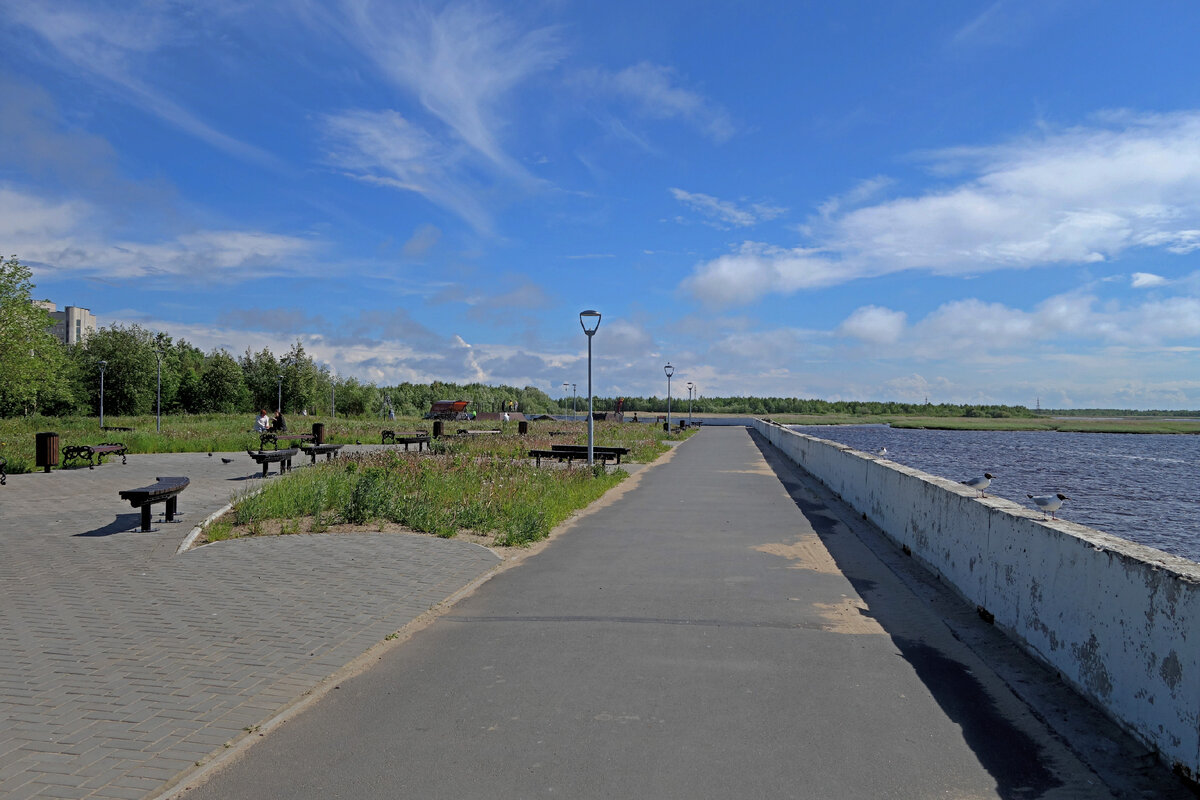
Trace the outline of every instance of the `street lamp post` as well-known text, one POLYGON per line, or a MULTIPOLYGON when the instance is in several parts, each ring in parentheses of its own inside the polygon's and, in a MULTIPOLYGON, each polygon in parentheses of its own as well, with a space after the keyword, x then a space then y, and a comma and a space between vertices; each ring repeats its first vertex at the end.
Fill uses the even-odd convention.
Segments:
POLYGON ((692 400, 694 385, 690 380, 687 385, 689 393, 689 409, 688 422, 690 426, 692 422, 692 400))
POLYGON ((100 427, 104 429, 104 393, 105 373, 107 362, 104 360, 99 361, 100 375, 100 403, 99 407, 100 423, 100 427))
POLYGON ((566 389, 571 385, 567 382, 563 382, 562 387, 563 385, 564 393, 564 404, 565 402, 565 395, 566 389))
POLYGON ((594 429, 593 406, 592 371, 592 338, 601 321, 601 313, 593 310, 580 311, 579 319, 588 341, 588 466, 592 467, 594 463, 594 429))
POLYGON ((331 419, 336 419, 336 377, 334 376, 331 380, 331 419))
POLYGON ((670 432, 671 414, 671 379, 675 368, 669 363, 663 367, 668 381, 667 408, 667 431, 670 432))
POLYGON ((572 413, 573 417, 577 416, 577 392, 576 383, 571 384, 573 396, 572 413))
POLYGON ((281 395, 281 389, 283 376, 279 374, 277 384, 277 411, 282 412, 281 395))
POLYGON ((161 433, 161 369, 163 354, 163 350, 156 350, 157 362, 157 381, 156 404, 156 433, 161 433))

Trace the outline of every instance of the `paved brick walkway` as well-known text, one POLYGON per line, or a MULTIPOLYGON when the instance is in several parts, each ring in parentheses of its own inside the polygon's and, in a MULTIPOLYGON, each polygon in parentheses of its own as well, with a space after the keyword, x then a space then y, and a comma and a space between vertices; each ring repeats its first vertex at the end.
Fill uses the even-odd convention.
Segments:
POLYGON ((469 543, 425 537, 372 534, 291 536, 227 542, 174 554, 192 527, 239 493, 257 486, 261 469, 243 453, 138 455, 99 467, 11 476, 0 490, 0 798, 141 798, 155 795, 188 770, 275 715, 346 664, 499 563, 496 554, 469 543), (118 498, 118 490, 138 487, 172 475, 188 475, 192 484, 179 498, 180 524, 162 523, 161 505, 155 506, 155 533, 139 532, 139 513, 118 498))

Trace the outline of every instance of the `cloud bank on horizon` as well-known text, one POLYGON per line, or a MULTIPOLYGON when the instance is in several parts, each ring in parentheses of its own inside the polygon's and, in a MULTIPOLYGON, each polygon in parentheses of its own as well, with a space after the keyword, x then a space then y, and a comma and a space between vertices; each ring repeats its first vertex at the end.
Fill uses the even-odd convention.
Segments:
POLYGON ((933 2, 863 15, 851 8, 799 9, 786 2, 714 11, 680 29, 681 4, 527 5, 489 3, 274 0, 257 4, 0 0, 0 29, 26 46, 0 52, 0 248, 33 266, 39 296, 92 309, 104 324, 139 322, 208 348, 285 350, 297 340, 338 374, 376 382, 447 380, 534 385, 556 396, 586 375, 586 344, 577 311, 597 307, 605 316, 594 343, 597 392, 606 395, 662 395, 667 360, 703 393, 1145 408, 1200 408, 1200 89, 1181 70, 1200 9, 1164 8, 1133 41, 1117 8, 966 2, 952 20, 933 2), (718 47, 737 58, 714 63, 718 47))

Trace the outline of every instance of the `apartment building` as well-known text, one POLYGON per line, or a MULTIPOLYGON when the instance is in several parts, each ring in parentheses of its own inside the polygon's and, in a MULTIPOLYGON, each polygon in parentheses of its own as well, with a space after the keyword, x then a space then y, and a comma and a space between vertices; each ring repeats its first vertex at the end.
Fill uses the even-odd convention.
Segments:
POLYGON ((37 306, 47 310, 54 321, 51 331, 58 339, 68 345, 84 342, 96 329, 96 317, 86 308, 71 306, 66 306, 62 311, 58 311, 55 303, 46 300, 32 302, 37 306))

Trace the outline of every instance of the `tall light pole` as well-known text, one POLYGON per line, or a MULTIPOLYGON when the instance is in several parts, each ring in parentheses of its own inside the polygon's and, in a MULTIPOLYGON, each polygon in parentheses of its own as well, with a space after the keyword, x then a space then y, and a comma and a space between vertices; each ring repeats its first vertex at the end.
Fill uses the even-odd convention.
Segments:
POLYGON ((564 404, 565 402, 565 394, 566 390, 570 385, 567 381, 562 384, 564 391, 564 404))
POLYGON ((281 399, 281 389, 283 376, 279 374, 277 384, 277 411, 281 412, 282 408, 281 399))
POLYGON ((161 371, 162 359, 164 354, 162 350, 156 350, 155 353, 157 357, 157 382, 156 405, 156 433, 161 433, 161 371))
POLYGON ((667 431, 670 432, 671 414, 671 379, 675 368, 669 363, 663 367, 668 381, 667 408, 667 431))
POLYGON ((593 310, 580 311, 579 319, 588 341, 588 466, 592 467, 594 463, 594 429, 593 406, 592 371, 592 338, 601 321, 601 313, 593 310))
POLYGON ((572 409, 573 417, 577 415, 577 395, 576 384, 572 382, 571 387, 572 387, 573 399, 572 409))
POLYGON ((687 386, 689 393, 689 410, 688 421, 690 425, 692 421, 692 397, 694 386, 693 382, 688 381, 687 386))
POLYGON ((331 420, 336 418, 336 375, 331 376, 331 420))
POLYGON ((104 360, 99 361, 100 375, 100 403, 99 407, 100 421, 100 427, 104 429, 104 393, 105 373, 107 362, 104 360))

